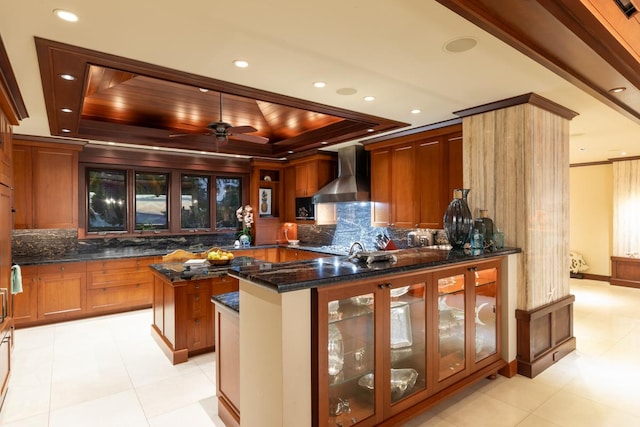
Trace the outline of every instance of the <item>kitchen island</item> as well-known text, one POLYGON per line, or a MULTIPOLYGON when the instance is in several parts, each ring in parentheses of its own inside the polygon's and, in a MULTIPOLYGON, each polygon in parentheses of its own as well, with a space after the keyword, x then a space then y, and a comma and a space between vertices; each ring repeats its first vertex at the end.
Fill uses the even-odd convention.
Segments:
POLYGON ((473 255, 467 252, 417 248, 395 252, 393 262, 355 263, 342 256, 287 263, 257 262, 253 265, 230 267, 228 274, 239 280, 239 300, 242 307, 239 317, 240 402, 251 411, 242 412, 242 424, 268 426, 363 425, 393 425, 439 402, 465 387, 508 367, 515 359, 515 273, 519 249, 506 249, 473 255), (399 389, 390 387, 391 378, 406 373, 411 377, 399 389))

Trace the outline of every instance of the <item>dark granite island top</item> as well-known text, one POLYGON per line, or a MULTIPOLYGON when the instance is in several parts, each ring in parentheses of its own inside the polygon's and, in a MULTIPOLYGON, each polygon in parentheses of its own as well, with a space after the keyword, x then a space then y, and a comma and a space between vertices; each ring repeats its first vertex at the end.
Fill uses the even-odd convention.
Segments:
POLYGON ((280 293, 309 288, 314 288, 354 280, 441 266, 452 264, 508 255, 521 252, 518 248, 506 248, 473 254, 468 250, 448 250, 425 248, 413 248, 393 251, 396 262, 374 262, 369 264, 352 260, 345 256, 339 256, 280 263, 273 263, 258 261, 241 265, 231 265, 228 271, 229 275, 267 287, 280 293))

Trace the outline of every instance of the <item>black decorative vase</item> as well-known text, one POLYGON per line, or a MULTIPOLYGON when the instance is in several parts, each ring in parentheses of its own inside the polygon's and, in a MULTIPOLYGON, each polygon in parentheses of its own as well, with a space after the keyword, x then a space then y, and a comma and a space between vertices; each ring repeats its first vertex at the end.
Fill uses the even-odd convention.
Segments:
POLYGON ((473 226, 473 219, 467 203, 467 195, 471 189, 455 189, 453 193, 453 199, 448 206, 443 217, 443 222, 446 235, 449 242, 452 247, 458 249, 463 248, 465 244, 469 242, 471 233, 473 226))

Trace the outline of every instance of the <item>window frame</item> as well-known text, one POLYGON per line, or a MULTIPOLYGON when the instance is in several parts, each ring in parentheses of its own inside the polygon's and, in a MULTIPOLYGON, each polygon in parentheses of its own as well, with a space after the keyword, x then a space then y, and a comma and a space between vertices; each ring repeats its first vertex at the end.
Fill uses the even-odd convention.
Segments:
POLYGON ((216 228, 216 204, 217 190, 215 183, 218 178, 236 178, 240 180, 242 205, 249 204, 249 187, 250 181, 248 173, 219 170, 172 169, 152 167, 141 167, 134 165, 121 166, 110 164, 83 163, 80 168, 82 188, 80 188, 82 202, 79 207, 79 218, 81 226, 79 233, 79 238, 103 238, 107 236, 129 237, 144 235, 183 235, 196 233, 201 234, 224 234, 237 231, 241 228, 216 228), (126 178, 126 196, 127 202, 125 231, 89 231, 88 225, 89 192, 88 171, 124 171, 126 178), (140 230, 135 229, 136 219, 135 202, 135 177, 137 173, 168 174, 168 188, 167 192, 168 206, 168 229, 140 230), (182 175, 209 177, 209 207, 210 227, 201 229, 182 228, 180 212, 181 206, 181 179, 182 175))

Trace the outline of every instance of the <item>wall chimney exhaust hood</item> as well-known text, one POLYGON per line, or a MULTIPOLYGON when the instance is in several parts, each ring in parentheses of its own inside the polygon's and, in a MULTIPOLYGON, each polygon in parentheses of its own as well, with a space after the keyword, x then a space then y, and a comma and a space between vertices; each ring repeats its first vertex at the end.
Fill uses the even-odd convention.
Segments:
POLYGON ((338 149, 338 178, 326 185, 313 195, 312 200, 314 204, 325 203, 354 202, 369 201, 370 199, 369 155, 361 145, 354 145, 338 149))

